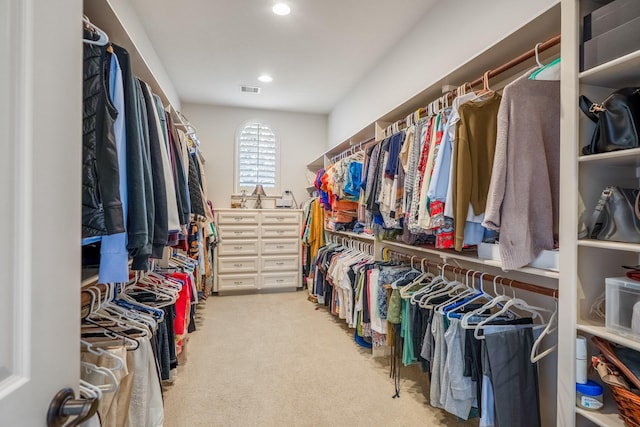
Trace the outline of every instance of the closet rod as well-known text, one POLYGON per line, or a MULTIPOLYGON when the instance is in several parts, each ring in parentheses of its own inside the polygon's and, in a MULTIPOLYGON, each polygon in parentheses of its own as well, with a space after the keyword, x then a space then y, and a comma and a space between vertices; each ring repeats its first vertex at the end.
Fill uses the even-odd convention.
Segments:
MULTIPOLYGON (((526 61, 527 60, 536 56, 536 47, 533 48, 494 69, 488 71, 487 75, 489 79, 495 77, 504 72, 526 61)), ((538 45, 537 51, 540 53, 560 43, 561 39, 561 35, 557 35, 546 41, 538 45)), ((473 87, 483 84, 484 75, 471 82, 464 85, 472 88, 473 87)), ((427 107, 422 107, 417 111, 420 116, 422 116, 427 113, 427 107)), ((455 91, 455 90, 442 94, 452 98, 455 91)), ((399 125, 405 124, 406 119, 403 118, 395 122, 399 125)))
POLYGON ((496 276, 475 270, 466 269, 449 264, 436 262, 432 261, 427 258, 413 256, 405 253, 399 252, 384 248, 385 253, 392 254, 398 257, 407 259, 420 260, 421 264, 429 266, 429 265, 456 273, 464 275, 473 272, 473 276, 477 273, 481 273, 483 280, 492 281, 498 278, 500 284, 534 293, 552 297, 557 299, 559 294, 557 289, 552 289, 537 285, 505 278, 501 275, 496 276))
MULTIPOLYGON (((489 70, 488 78, 492 78, 526 61, 527 60, 536 56, 536 49, 533 48, 493 70, 489 70)), ((539 45, 537 49, 538 53, 542 52, 560 43, 561 39, 560 34, 539 45)), ((471 87, 479 85, 483 83, 483 76, 469 83, 471 87)))

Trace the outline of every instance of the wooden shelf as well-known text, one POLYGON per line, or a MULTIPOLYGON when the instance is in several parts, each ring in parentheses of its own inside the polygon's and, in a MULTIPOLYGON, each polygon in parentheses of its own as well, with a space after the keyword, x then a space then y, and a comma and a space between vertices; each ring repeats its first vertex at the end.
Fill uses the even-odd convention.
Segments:
POLYGON ((640 166, 640 148, 636 148, 632 149, 622 150, 606 153, 579 156, 578 161, 583 164, 596 164, 599 166, 640 166))
POLYGON ((612 88, 619 88, 629 86, 637 86, 640 82, 640 74, 637 72, 640 67, 640 50, 638 50, 580 73, 578 76, 581 83, 612 88))
POLYGON ((613 332, 605 328, 604 323, 593 320, 579 320, 576 325, 576 329, 583 332, 603 338, 609 341, 614 342, 634 350, 640 351, 640 340, 632 337, 613 332))
MULTIPOLYGON (((426 253, 439 256, 445 263, 448 260, 456 260, 468 262, 480 265, 502 268, 501 262, 494 260, 479 258, 476 252, 466 252, 460 253, 452 251, 448 251, 425 247, 418 246, 414 246, 402 243, 384 240, 380 243, 387 246, 399 248, 416 252, 426 253)), ((559 274, 557 271, 547 270, 529 267, 525 267, 511 271, 555 279, 559 279, 559 274)))
POLYGON ((598 248, 601 249, 614 250, 630 252, 640 252, 640 244, 628 243, 606 241, 590 239, 578 240, 578 246, 598 248))

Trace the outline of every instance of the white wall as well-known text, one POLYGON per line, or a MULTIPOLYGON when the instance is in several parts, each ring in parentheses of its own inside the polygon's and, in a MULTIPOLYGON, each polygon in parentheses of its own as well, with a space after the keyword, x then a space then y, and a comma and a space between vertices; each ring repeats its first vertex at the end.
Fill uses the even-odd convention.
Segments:
POLYGON ((170 78, 166 71, 162 62, 156 51, 130 1, 131 0, 108 0, 108 2, 122 24, 146 65, 169 101, 177 110, 181 110, 181 104, 180 99, 170 78))
POLYGON ((306 187, 309 185, 305 174, 305 164, 325 151, 327 136, 327 115, 308 114, 194 104, 184 103, 181 110, 197 129, 203 154, 206 159, 205 169, 208 187, 208 196, 216 208, 230 207, 230 197, 234 191, 234 156, 236 133, 243 123, 251 119, 260 119, 272 126, 277 135, 280 146, 280 176, 281 190, 291 190, 299 204, 308 198, 306 187))
POLYGON ((458 0, 448 0, 436 3, 419 22, 333 109, 329 115, 328 148, 335 146, 412 97, 504 38, 559 2, 558 0, 488 0, 480 1, 458 0), (463 22, 464 30, 456 32, 457 22, 463 22))

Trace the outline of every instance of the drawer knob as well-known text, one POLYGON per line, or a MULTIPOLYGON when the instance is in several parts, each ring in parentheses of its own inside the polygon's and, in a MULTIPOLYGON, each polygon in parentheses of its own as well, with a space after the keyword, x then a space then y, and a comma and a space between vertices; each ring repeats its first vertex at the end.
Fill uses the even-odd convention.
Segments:
POLYGON ((284 282, 284 279, 277 279, 276 282, 279 283, 284 282))
POLYGON ((277 230, 277 234, 284 234, 284 230, 277 230))
POLYGON ((276 247, 279 249, 284 249, 285 246, 283 245, 277 245, 276 247))
POLYGON ((277 220, 280 221, 284 221, 285 218, 283 217, 277 217, 277 220))
POLYGON ((234 249, 236 250, 240 250, 244 247, 240 246, 234 246, 234 249))
POLYGON ((235 231, 234 234, 236 235, 240 235, 244 232, 240 231, 235 231))
POLYGON ((277 265, 283 265, 286 263, 282 262, 276 262, 277 265))
POLYGON ((242 221, 242 217, 235 217, 235 221, 242 221))
POLYGON ((243 283, 243 281, 234 281, 234 284, 237 285, 242 285, 243 283))
POLYGON ((235 265, 234 263, 234 267, 241 267, 244 265, 240 263, 236 263, 235 265))

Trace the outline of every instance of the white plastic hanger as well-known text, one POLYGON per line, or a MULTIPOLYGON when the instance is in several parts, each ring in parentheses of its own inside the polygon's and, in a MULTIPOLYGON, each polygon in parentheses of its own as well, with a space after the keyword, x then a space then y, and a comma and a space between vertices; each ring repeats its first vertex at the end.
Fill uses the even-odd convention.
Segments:
POLYGON ((536 363, 557 349, 558 345, 557 343, 546 350, 538 354, 536 354, 541 343, 544 338, 557 330, 557 315, 558 311, 557 304, 557 298, 555 301, 556 305, 555 310, 552 314, 547 323, 547 325, 543 330, 538 338, 534 342, 532 346, 530 357, 531 363, 536 363))
POLYGON ((113 393, 117 391, 119 386, 119 382, 112 371, 106 368, 100 367, 90 363, 86 362, 81 362, 81 367, 88 373, 94 373, 99 375, 106 380, 104 384, 92 384, 103 393, 113 393))
POLYGON ((546 66, 542 64, 539 58, 539 47, 543 44, 538 42, 535 46, 535 54, 536 62, 538 66, 538 70, 534 71, 530 76, 529 79, 533 80, 544 81, 556 81, 560 80, 560 58, 556 59, 547 65, 546 66))
POLYGON ((485 325, 501 315, 504 314, 512 307, 531 313, 533 319, 539 318, 541 325, 545 323, 544 317, 540 313, 540 311, 549 312, 549 310, 540 307, 530 306, 526 301, 519 298, 513 298, 508 301, 505 304, 500 310, 478 323, 475 328, 474 333, 474 337, 477 339, 484 339, 484 335, 480 335, 480 331, 485 325))
POLYGON ((501 303, 508 301, 511 297, 506 296, 504 292, 504 287, 502 294, 498 295, 497 288, 497 279, 503 277, 498 275, 494 277, 493 284, 494 297, 490 297, 487 303, 475 310, 467 313, 462 317, 461 324, 462 328, 467 329, 475 329, 476 324, 469 324, 470 319, 479 315, 501 303))
POLYGON ((84 43, 102 46, 108 45, 109 41, 108 35, 102 30, 94 24, 90 22, 88 18, 85 15, 83 18, 83 23, 92 30, 96 32, 99 36, 98 40, 83 39, 84 43))
POLYGON ((116 366, 110 369, 113 371, 118 371, 124 367, 124 361, 119 357, 113 353, 107 350, 95 346, 87 341, 81 339, 81 345, 83 345, 89 353, 99 356, 103 356, 108 357, 112 359, 116 362, 116 366))

